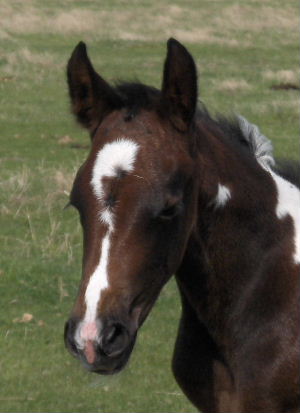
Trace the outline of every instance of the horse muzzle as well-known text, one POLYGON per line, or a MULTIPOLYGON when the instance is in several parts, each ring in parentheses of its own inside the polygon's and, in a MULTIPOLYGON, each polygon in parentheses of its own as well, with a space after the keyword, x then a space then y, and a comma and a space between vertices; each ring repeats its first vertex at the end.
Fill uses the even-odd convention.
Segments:
POLYGON ((109 320, 98 320, 93 323, 86 323, 71 317, 65 325, 65 331, 64 335, 65 345, 72 354, 83 362, 84 366, 90 371, 102 374, 113 374, 118 372, 123 369, 127 362, 133 349, 136 337, 136 331, 123 323, 109 320))

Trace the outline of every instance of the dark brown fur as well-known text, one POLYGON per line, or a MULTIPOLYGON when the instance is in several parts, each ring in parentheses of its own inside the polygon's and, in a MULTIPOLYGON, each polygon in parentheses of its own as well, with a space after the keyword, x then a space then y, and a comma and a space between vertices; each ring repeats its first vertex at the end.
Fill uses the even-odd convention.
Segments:
MULTIPOLYGON (((209 413, 288 413, 299 411, 299 266, 293 262, 294 228, 290 215, 279 220, 275 213, 277 194, 273 179, 258 163, 250 145, 237 124, 221 118, 213 120, 204 108, 196 109, 197 83, 195 63, 185 48, 172 38, 169 42, 161 92, 140 84, 125 84, 112 88, 94 71, 82 43, 77 46, 68 64, 68 79, 73 111, 79 122, 89 129, 92 141, 90 154, 78 173, 73 186, 71 202, 80 212, 84 235, 83 276, 77 300, 65 332, 66 344, 75 355, 86 361, 74 341, 74 332, 85 311, 84 295, 89 278, 98 260, 105 227, 98 219, 99 206, 90 188, 91 170, 97 154, 104 144, 126 135, 141 146, 133 174, 118 173, 118 178, 105 180, 105 206, 117 211, 109 265, 110 285, 105 291, 98 311, 103 327, 100 333, 104 341, 109 322, 119 326, 119 333, 113 337, 123 351, 116 357, 109 357, 103 347, 97 345, 97 359, 89 368, 95 372, 110 373, 117 371, 125 365, 131 353, 137 332, 151 309, 163 285, 175 273, 182 301, 182 313, 173 360, 174 375, 185 394, 201 411, 209 413), (220 183, 224 183, 233 193, 228 206, 216 208, 213 202, 220 183)), ((282 176, 294 183, 298 179, 292 167, 277 167, 282 176)))

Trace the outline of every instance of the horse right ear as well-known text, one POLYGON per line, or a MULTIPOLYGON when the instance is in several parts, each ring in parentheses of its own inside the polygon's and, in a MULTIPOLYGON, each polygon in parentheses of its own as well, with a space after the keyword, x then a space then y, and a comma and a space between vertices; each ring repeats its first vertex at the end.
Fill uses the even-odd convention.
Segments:
POLYGON ((97 74, 92 65, 87 54, 86 45, 81 41, 76 47, 73 52, 67 66, 67 75, 69 90, 73 112, 79 123, 88 129, 92 135, 104 117, 110 112, 120 106, 120 98, 109 84, 97 74))
POLYGON ((170 119, 175 128, 184 132, 188 129, 193 119, 197 103, 197 74, 195 62, 190 54, 184 46, 176 40, 172 38, 167 42, 167 55, 164 67, 163 81, 162 86, 162 92, 163 98, 169 113, 170 119))

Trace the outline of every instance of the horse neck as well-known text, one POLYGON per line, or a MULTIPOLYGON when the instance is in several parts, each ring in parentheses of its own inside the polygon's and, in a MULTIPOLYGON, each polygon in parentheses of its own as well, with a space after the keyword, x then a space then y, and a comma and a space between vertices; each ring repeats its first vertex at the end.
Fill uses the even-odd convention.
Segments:
MULTIPOLYGON (((199 149, 199 186, 198 215, 182 264, 177 273, 177 277, 180 288, 184 295, 188 296, 190 302, 202 320, 214 330, 217 324, 221 330, 228 324, 227 322, 234 312, 244 293, 246 286, 252 284, 262 245, 271 242, 266 235, 273 224, 268 218, 270 209, 274 204, 276 197, 275 189, 272 193, 273 184, 269 175, 256 161, 252 155, 235 148, 221 137, 216 137, 213 133, 203 134, 199 149), (220 185, 230 191, 227 199, 218 199, 218 192, 220 185)), ((225 332, 219 331, 221 336, 225 332)))

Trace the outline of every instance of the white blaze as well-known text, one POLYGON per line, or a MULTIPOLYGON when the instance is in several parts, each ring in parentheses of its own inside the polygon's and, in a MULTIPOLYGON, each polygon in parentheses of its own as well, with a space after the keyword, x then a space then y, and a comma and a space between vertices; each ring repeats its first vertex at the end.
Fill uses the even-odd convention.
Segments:
POLYGON ((86 291, 85 296, 86 307, 85 320, 86 322, 91 323, 95 321, 97 307, 101 292, 108 287, 107 269, 108 261, 108 257, 110 245, 110 231, 108 231, 102 241, 102 245, 100 259, 98 264, 94 272, 90 278, 86 291))
MULTIPOLYGON (((84 347, 84 342, 97 339, 98 332, 96 326, 97 309, 101 298, 101 293, 109 287, 108 270, 111 235, 114 230, 114 218, 113 213, 107 208, 100 207, 100 220, 108 226, 107 231, 101 242, 101 251, 98 264, 91 276, 88 283, 85 294, 86 311, 83 321, 79 327, 81 331, 76 335, 79 346, 84 347)), ((123 138, 106 144, 98 153, 93 167, 91 184, 94 194, 101 203, 105 196, 103 185, 103 178, 108 177, 112 178, 117 177, 120 171, 128 173, 133 171, 134 164, 139 146, 133 140, 123 138)))

